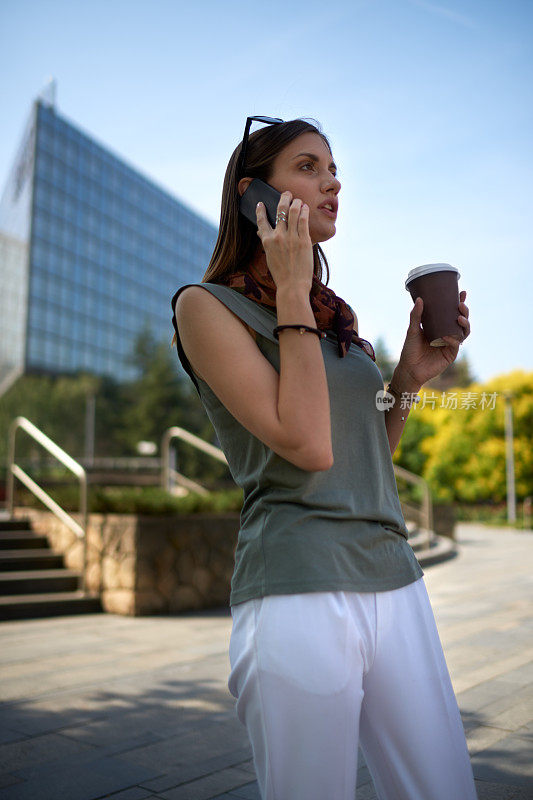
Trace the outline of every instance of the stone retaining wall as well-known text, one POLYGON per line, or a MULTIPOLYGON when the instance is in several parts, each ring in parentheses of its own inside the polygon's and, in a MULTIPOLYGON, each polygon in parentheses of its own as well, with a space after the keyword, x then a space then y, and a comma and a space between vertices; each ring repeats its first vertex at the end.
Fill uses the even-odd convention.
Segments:
MULTIPOLYGON (((87 535, 87 589, 100 595, 103 609, 109 612, 134 616, 182 611, 228 605, 231 579, 234 566, 234 555, 239 527, 239 514, 232 513, 219 515, 201 514, 166 516, 162 517, 112 514, 90 514, 87 535)), ((83 563, 83 543, 52 512, 17 507, 14 515, 30 519, 35 532, 46 535, 52 549, 63 554, 65 566, 81 572, 83 563)), ((78 523, 79 515, 73 514, 78 523)))
MULTIPOLYGON (((99 593, 103 609, 108 612, 135 616, 209 608, 229 604, 230 584, 234 566, 234 555, 239 527, 239 516, 236 512, 222 515, 199 514, 164 516, 145 516, 114 514, 90 514, 87 535, 87 591, 99 593)), ((66 568, 83 571, 83 543, 51 512, 20 507, 15 510, 15 516, 30 518, 35 531, 46 535, 53 550, 63 554, 66 568)), ((434 526, 437 533, 454 538, 453 508, 434 504, 434 526)), ((79 515, 72 515, 79 522, 79 515)))

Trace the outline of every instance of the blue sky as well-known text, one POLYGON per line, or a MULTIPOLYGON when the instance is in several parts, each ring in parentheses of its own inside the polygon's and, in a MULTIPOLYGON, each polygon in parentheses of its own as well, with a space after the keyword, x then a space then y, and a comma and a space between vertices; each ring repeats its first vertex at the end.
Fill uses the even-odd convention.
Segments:
POLYGON ((229 155, 242 136, 246 116, 256 113, 291 118, 302 116, 318 119, 331 141, 342 184, 336 237, 324 246, 331 268, 330 286, 357 310, 360 334, 372 341, 381 335, 393 357, 399 357, 412 305, 403 280, 414 265, 444 261, 458 266, 471 314, 472 334, 461 348, 480 381, 515 368, 533 369, 531 330, 533 299, 533 70, 532 66, 533 2, 513 0, 353 0, 349 2, 203 2, 114 0, 105 2, 2 0, 0 7, 0 183, 4 183, 32 101, 51 74, 58 80, 58 111, 217 225, 222 181, 229 155))

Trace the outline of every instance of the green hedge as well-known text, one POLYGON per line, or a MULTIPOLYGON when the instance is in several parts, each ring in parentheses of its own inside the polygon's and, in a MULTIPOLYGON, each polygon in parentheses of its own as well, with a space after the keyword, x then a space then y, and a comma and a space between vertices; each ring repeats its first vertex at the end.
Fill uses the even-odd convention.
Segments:
MULTIPOLYGON (((89 487, 88 496, 89 511, 95 513, 112 513, 154 515, 197 513, 217 513, 240 512, 244 493, 239 489, 213 492, 206 496, 191 493, 184 497, 176 497, 157 487, 89 487)), ((59 487, 47 487, 46 491, 61 507, 70 512, 79 512, 79 489, 75 486, 63 486, 59 487)), ((46 507, 31 493, 23 487, 18 486, 15 495, 15 505, 42 509, 46 507)))
MULTIPOLYGON (((89 486, 88 501, 89 511, 95 513, 108 513, 158 515, 200 513, 221 513, 240 512, 243 498, 243 492, 237 488, 229 490, 212 492, 207 497, 191 493, 184 497, 175 497, 158 487, 109 487, 89 486)), ((506 504, 498 503, 472 504, 451 502, 440 505, 452 505, 456 521, 469 521, 504 526, 508 525, 506 504)), ((79 489, 76 485, 66 486, 43 487, 61 507, 70 512, 79 512, 79 489)), ((16 487, 15 502, 16 506, 45 509, 44 505, 31 493, 18 483, 16 487)), ((524 529, 523 508, 522 503, 517 503, 517 529, 524 529)), ((420 501, 416 490, 409 493, 400 492, 400 496, 408 502, 420 501)), ((526 520, 526 525, 530 524, 530 520, 526 520)))
POLYGON ((453 504, 457 521, 470 522, 475 522, 502 527, 506 526, 518 529, 531 528, 531 520, 527 518, 524 521, 523 507, 523 503, 518 503, 516 510, 517 519, 515 524, 508 523, 507 518, 507 508, 505 504, 493 504, 489 503, 481 504, 453 504))

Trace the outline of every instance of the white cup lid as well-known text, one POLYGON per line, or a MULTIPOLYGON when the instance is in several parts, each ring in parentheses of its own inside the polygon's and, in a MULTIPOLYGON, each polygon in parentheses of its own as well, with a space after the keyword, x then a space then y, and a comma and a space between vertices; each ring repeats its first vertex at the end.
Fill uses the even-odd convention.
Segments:
POLYGON ((405 284, 406 289, 408 292, 408 284, 414 279, 426 274, 443 271, 452 271, 457 273, 457 279, 460 279, 460 274, 457 268, 447 263, 438 263, 436 264, 428 264, 419 266, 414 268, 409 271, 405 284))

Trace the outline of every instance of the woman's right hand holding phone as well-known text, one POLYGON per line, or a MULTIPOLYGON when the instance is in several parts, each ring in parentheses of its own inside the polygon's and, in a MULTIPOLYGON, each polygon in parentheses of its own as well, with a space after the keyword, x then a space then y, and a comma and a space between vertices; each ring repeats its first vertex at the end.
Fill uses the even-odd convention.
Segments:
POLYGON ((279 220, 274 228, 270 225, 263 202, 258 204, 256 210, 258 231, 266 256, 268 268, 278 289, 289 288, 299 290, 308 294, 312 286, 314 262, 312 244, 309 231, 309 207, 298 198, 292 199, 291 191, 285 191, 281 196, 277 209, 278 213, 285 212, 288 221, 279 220))
MULTIPOLYGON (((312 333, 301 334, 297 329, 285 329, 279 337, 280 364, 277 397, 277 415, 286 434, 292 439, 294 450, 303 463, 312 463, 317 470, 329 469, 333 462, 329 393, 320 340, 312 333)), ((299 199, 292 199, 292 194, 287 190, 281 196, 277 211, 286 213, 287 221, 280 220, 273 229, 269 222, 264 205, 259 203, 256 210, 259 236, 265 252, 268 268, 276 285, 276 304, 277 324, 317 326, 310 300, 314 268, 313 247, 309 230, 309 207, 299 199)))
MULTIPOLYGON (((226 305, 201 286, 189 286, 178 297, 176 315, 184 349, 198 375, 210 386, 220 401, 239 422, 268 447, 300 469, 313 472, 330 469, 333 463, 330 402, 321 341, 315 334, 287 327, 279 335, 279 368, 273 366, 238 318, 226 305)), ((276 285, 276 309, 277 325, 302 325, 312 327, 317 325, 310 298, 313 276, 313 245, 309 230, 309 208, 287 191, 282 194, 277 206, 277 212, 285 212, 286 221, 280 220, 274 229, 270 224, 263 203, 256 210, 259 236, 264 249, 268 268, 276 285)))

